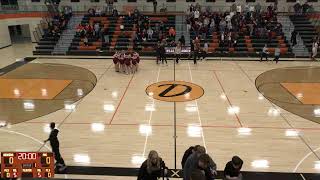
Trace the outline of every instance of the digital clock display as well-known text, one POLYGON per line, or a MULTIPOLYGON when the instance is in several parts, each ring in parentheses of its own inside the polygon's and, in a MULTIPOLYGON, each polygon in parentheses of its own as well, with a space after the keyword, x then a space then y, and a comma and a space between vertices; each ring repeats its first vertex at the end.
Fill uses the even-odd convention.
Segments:
POLYGON ((11 178, 29 177, 34 178, 47 178, 54 177, 54 156, 52 152, 2 152, 1 155, 1 177, 10 179, 11 178))
POLYGON ((37 153, 17 153, 17 156, 19 160, 33 160, 37 159, 37 153))

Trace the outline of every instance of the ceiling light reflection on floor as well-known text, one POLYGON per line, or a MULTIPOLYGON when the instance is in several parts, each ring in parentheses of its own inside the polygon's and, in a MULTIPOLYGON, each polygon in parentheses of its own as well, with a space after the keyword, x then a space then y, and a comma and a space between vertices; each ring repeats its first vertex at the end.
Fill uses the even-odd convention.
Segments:
POLYGON ((48 96, 47 89, 41 89, 41 95, 44 96, 48 96))
POLYGON ((145 111, 152 112, 150 111, 155 111, 156 109, 154 104, 153 103, 149 103, 145 105, 145 111))
POLYGON ((139 130, 140 134, 146 136, 150 136, 152 133, 152 126, 146 124, 142 124, 140 125, 139 126, 139 130))
POLYGON ((227 98, 225 94, 223 92, 220 96, 221 99, 226 100, 227 98))
POLYGON ((82 94, 84 94, 82 89, 77 89, 77 95, 80 97, 84 95, 82 94))
POLYGON ((201 137, 202 135, 202 127, 200 125, 196 124, 188 124, 187 131, 188 136, 191 137, 201 137))
POLYGON ((290 129, 289 129, 285 131, 285 136, 290 137, 298 137, 300 133, 298 130, 290 129))
POLYGON ((269 166, 269 161, 267 160, 255 160, 251 162, 251 166, 255 168, 268 168, 269 166))
POLYGON ((23 106, 25 110, 26 111, 34 111, 35 107, 34 102, 31 100, 26 100, 23 102, 23 106))
POLYGON ((116 91, 114 91, 111 93, 112 97, 113 98, 117 98, 118 96, 118 92, 116 91))
POLYGON ((75 104, 71 104, 71 102, 65 102, 64 104, 64 108, 67 112, 71 112, 75 110, 76 106, 75 104))
POLYGON ((259 100, 264 100, 264 96, 261 94, 259 94, 258 97, 259 100))
POLYGON ((20 90, 16 88, 13 90, 14 95, 17 97, 21 96, 20 95, 20 90))
POLYGON ((238 114, 240 111, 240 107, 236 106, 231 106, 229 107, 228 108, 228 114, 233 115, 234 114, 238 114))
POLYGON ((90 164, 90 156, 89 158, 88 154, 74 154, 73 157, 74 162, 82 164, 90 164))
POLYGON ((297 93, 296 96, 298 100, 299 98, 299 100, 303 98, 303 94, 301 93, 297 93))
POLYGON ((197 105, 192 103, 187 103, 189 104, 186 104, 185 110, 188 112, 196 112, 198 110, 197 105))
POLYGON ((140 155, 133 155, 131 158, 131 163, 136 166, 140 166, 146 159, 144 156, 140 155))
POLYGON ((43 127, 43 131, 48 134, 52 132, 51 131, 50 124, 45 124, 43 127))
POLYGON ((105 102, 103 106, 103 107, 104 112, 111 112, 115 111, 115 109, 114 105, 110 102, 105 102))
POLYGON ((252 129, 250 128, 242 127, 237 129, 238 133, 238 135, 251 135, 252 133, 252 129))
POLYGON ((280 110, 276 108, 272 107, 270 107, 267 114, 268 114, 268 116, 276 117, 280 115, 280 110))
POLYGON ((103 132, 105 129, 105 125, 102 123, 91 123, 91 130, 94 132, 103 132))
POLYGON ((313 112, 314 112, 314 116, 316 117, 320 117, 320 108, 315 108, 313 112))
POLYGON ((314 164, 314 169, 320 170, 320 161, 315 161, 314 164))

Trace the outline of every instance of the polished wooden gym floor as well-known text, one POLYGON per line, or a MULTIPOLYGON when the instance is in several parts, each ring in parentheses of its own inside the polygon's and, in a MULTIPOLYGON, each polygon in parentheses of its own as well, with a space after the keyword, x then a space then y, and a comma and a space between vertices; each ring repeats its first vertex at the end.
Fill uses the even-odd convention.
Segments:
MULTIPOLYGON (((139 167, 146 157, 150 150, 157 150, 170 169, 181 168, 180 162, 184 152, 189 146, 199 144, 205 146, 208 152, 217 164, 219 170, 223 170, 225 165, 233 155, 239 155, 244 161, 243 171, 266 172, 320 173, 320 124, 301 117, 283 109, 272 103, 256 89, 255 79, 261 74, 269 70, 277 68, 301 66, 318 66, 318 62, 281 62, 277 64, 273 62, 227 61, 203 61, 195 65, 190 61, 182 61, 174 67, 173 61, 169 61, 167 65, 156 65, 154 60, 142 60, 138 73, 129 75, 115 73, 112 61, 104 59, 59 59, 37 58, 27 64, 39 64, 51 63, 72 65, 87 69, 94 73, 97 78, 97 84, 89 94, 77 101, 47 115, 4 127, 0 128, 0 151, 50 151, 49 144, 43 145, 43 141, 49 136, 48 122, 56 122, 60 130, 59 138, 62 155, 68 166, 82 166, 123 167, 130 168, 139 167), (188 82, 197 85, 203 89, 203 94, 194 100, 182 102, 170 102, 154 99, 147 90, 148 86, 158 82, 174 80, 188 82), (176 146, 174 142, 174 122, 176 118, 176 146), (175 149, 177 157, 175 163, 175 149)), ((39 93, 42 82, 51 91, 46 98, 50 99, 65 88, 71 82, 67 79, 58 82, 51 80, 43 82, 40 78, 36 80, 11 80, 0 79, 0 98, 17 98, 14 94, 14 89, 22 89, 19 98, 33 99, 44 98, 39 93), (27 93, 23 93, 27 87, 31 87, 27 93)), ((300 103, 319 105, 319 84, 284 84, 280 84, 294 96, 301 91, 306 99, 300 103)), ((14 62, 16 57, 14 47, 10 47, 0 50, 1 57, 7 56, 0 64, 2 68, 14 62)), ((62 178, 69 177, 105 179, 105 176, 56 175, 62 178)), ((109 178, 114 179, 136 179, 132 177, 109 178)), ((0 117, 1 121, 7 117, 0 117)))

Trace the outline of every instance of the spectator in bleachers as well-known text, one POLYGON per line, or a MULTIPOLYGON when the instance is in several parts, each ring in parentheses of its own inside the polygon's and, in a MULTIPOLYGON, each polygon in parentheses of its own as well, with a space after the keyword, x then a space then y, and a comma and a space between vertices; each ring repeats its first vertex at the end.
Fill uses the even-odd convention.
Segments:
POLYGON ((102 14, 102 10, 99 6, 98 8, 97 6, 95 14, 97 16, 101 16, 102 14))
POLYGON ((309 12, 310 6, 307 1, 302 5, 302 13, 304 14, 308 12, 309 12))
POLYGON ((169 36, 171 39, 174 39, 176 35, 176 32, 174 28, 172 27, 170 27, 169 32, 168 30, 169 36))
POLYGON ((319 46, 319 39, 318 38, 314 38, 312 44, 312 57, 311 55, 312 60, 317 60, 315 58, 317 55, 318 50, 319 46))
POLYGON ((85 46, 88 46, 88 40, 87 36, 84 36, 83 42, 85 46))
POLYGON ((99 37, 100 33, 100 24, 98 23, 97 22, 94 26, 94 35, 97 39, 99 37))
POLYGON ((268 60, 268 53, 269 55, 267 44, 264 45, 266 46, 264 46, 260 55, 261 56, 260 59, 260 63, 264 57, 266 60, 267 62, 268 60))
POLYGON ((153 32, 154 33, 151 27, 149 27, 147 31, 148 36, 148 40, 152 40, 153 36, 153 32))
POLYGON ((301 7, 300 1, 297 1, 293 8, 294 8, 295 14, 298 14, 296 15, 301 14, 302 10, 302 5, 301 7))
POLYGON ((204 46, 202 50, 202 59, 205 60, 207 56, 208 52, 208 48, 209 48, 207 41, 206 43, 205 41, 204 46))
POLYGON ((256 13, 260 13, 261 11, 261 6, 259 2, 255 5, 255 11, 256 13))
POLYGON ((280 46, 278 45, 275 49, 274 55, 275 57, 273 60, 274 62, 275 60, 277 64, 278 63, 280 56, 280 46))
POLYGON ((183 34, 179 39, 179 41, 181 45, 181 46, 185 46, 185 38, 183 34))
POLYGON ((291 34, 291 40, 290 40, 292 44, 292 46, 294 46, 298 43, 297 42, 296 38, 297 34, 296 30, 293 30, 291 34))
POLYGON ((88 8, 88 13, 90 16, 94 16, 95 14, 95 9, 91 8, 89 10, 88 8))
POLYGON ((114 7, 112 11, 112 16, 117 17, 118 17, 119 14, 118 13, 117 9, 114 7))
POLYGON ((158 12, 157 11, 157 1, 155 0, 153 0, 153 3, 154 13, 158 12))
POLYGON ((233 156, 231 161, 228 162, 225 167, 224 172, 224 176, 226 180, 242 180, 242 175, 240 171, 242 167, 244 161, 237 156, 233 156))

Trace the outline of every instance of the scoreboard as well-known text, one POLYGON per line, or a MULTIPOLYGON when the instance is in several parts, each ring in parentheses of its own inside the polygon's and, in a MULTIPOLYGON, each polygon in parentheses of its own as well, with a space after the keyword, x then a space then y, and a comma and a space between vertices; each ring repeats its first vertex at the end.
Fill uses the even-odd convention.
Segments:
POLYGON ((1 177, 4 178, 17 178, 21 177, 40 178, 47 178, 54 177, 54 156, 52 152, 2 152, 1 155, 1 177))

